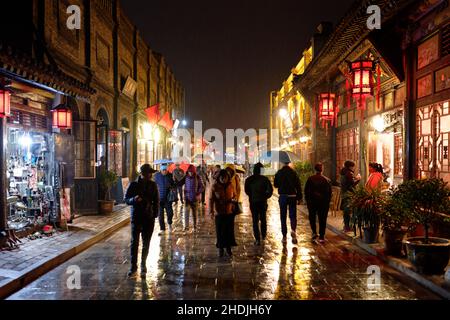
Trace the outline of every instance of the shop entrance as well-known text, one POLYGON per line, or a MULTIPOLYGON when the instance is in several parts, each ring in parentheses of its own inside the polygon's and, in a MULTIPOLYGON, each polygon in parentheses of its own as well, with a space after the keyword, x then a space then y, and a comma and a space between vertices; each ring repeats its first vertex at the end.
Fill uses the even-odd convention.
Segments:
POLYGON ((57 173, 54 164, 54 155, 51 149, 51 135, 43 132, 29 131, 22 128, 9 127, 7 130, 7 138, 8 142, 7 147, 7 198, 9 206, 8 219, 8 227, 13 230, 20 231, 28 227, 36 225, 42 225, 48 223, 56 223, 57 219, 57 208, 54 189, 54 180, 57 173))

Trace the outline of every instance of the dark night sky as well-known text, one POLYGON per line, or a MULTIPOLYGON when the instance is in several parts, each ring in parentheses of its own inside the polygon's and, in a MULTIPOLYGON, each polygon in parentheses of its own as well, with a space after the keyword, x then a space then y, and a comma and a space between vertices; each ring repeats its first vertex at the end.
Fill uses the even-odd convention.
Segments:
POLYGON ((192 0, 188 1, 152 0, 122 0, 122 6, 152 48, 164 55, 175 74, 186 90, 186 117, 192 126, 192 120, 203 120, 203 129, 212 128, 268 128, 269 93, 273 90, 279 90, 282 84, 298 61, 302 52, 306 47, 317 25, 322 21, 338 22, 354 0, 192 0))

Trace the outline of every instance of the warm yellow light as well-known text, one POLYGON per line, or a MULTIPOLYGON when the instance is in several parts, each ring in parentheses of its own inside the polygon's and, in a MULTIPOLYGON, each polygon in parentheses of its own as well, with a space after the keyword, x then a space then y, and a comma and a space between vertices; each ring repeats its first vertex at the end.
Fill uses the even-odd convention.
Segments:
POLYGON ((153 133, 155 143, 158 143, 159 142, 161 138, 161 134, 159 129, 157 128, 154 129, 154 135, 153 133))
POLYGON ((283 108, 284 109, 280 109, 279 114, 281 118, 287 118, 288 116, 288 112, 287 110, 283 108))
POLYGON ((300 143, 304 143, 308 142, 310 138, 306 136, 303 136, 299 138, 300 142, 300 143))
POLYGON ((383 118, 379 115, 377 116, 375 116, 372 120, 372 127, 378 132, 383 132, 385 128, 385 126, 383 118))
POLYGON ((143 138, 146 140, 151 140, 152 138, 152 127, 150 123, 144 123, 143 126, 143 138))

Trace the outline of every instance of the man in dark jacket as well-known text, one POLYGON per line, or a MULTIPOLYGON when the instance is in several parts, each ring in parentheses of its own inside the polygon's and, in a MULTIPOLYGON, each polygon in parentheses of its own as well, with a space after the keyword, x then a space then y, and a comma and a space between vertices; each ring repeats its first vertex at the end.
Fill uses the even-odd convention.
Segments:
POLYGON ((134 275, 137 270, 137 260, 140 234, 142 237, 141 272, 141 276, 145 277, 147 269, 146 264, 151 238, 154 228, 155 220, 158 216, 159 204, 159 199, 158 190, 155 182, 151 181, 152 174, 156 171, 151 168, 149 164, 144 164, 141 168, 141 173, 140 177, 129 185, 125 197, 125 202, 132 206, 131 213, 131 267, 128 276, 134 275))
POLYGON ((278 188, 280 212, 281 223, 283 238, 283 243, 286 243, 287 239, 287 212, 289 207, 289 215, 291 226, 291 235, 293 244, 297 244, 296 230, 297 222, 297 204, 300 204, 302 199, 301 183, 297 174, 289 165, 289 163, 284 163, 284 166, 276 173, 274 183, 275 188, 278 188))
POLYGON ((185 180, 186 175, 182 168, 181 170, 180 164, 177 163, 176 166, 175 170, 173 172, 173 177, 177 190, 177 192, 182 204, 184 204, 183 195, 183 187, 185 180))
POLYGON ((164 213, 167 212, 167 220, 169 227, 169 232, 171 232, 173 219, 173 209, 172 207, 173 203, 169 201, 169 193, 171 189, 175 188, 175 183, 172 176, 168 171, 167 165, 161 165, 160 172, 155 174, 155 181, 158 187, 159 193, 160 206, 159 213, 159 218, 160 230, 162 234, 165 230, 165 220, 164 213))
POLYGON ((266 201, 273 195, 273 188, 270 180, 266 177, 261 175, 261 168, 264 166, 260 163, 258 163, 254 166, 253 175, 246 179, 245 184, 245 192, 249 197, 250 207, 252 214, 254 236, 255 238, 255 245, 260 245, 260 237, 265 240, 267 232, 266 214, 268 206, 266 201), (261 231, 260 233, 259 221, 261 221, 261 231))
POLYGON ((359 183, 361 179, 359 175, 355 178, 354 173, 355 164, 352 160, 347 160, 344 164, 344 168, 341 169, 340 175, 341 195, 342 199, 341 206, 341 210, 343 210, 344 226, 344 231, 347 232, 351 231, 350 224, 351 214, 351 210, 348 205, 350 195, 354 190, 355 186, 359 183))
POLYGON ((305 197, 307 204, 309 215, 310 224, 312 232, 312 240, 317 239, 316 218, 317 216, 319 220, 319 241, 323 244, 325 237, 326 224, 332 193, 331 184, 329 179, 322 175, 323 169, 323 165, 319 162, 315 167, 316 174, 308 178, 305 187, 305 197))

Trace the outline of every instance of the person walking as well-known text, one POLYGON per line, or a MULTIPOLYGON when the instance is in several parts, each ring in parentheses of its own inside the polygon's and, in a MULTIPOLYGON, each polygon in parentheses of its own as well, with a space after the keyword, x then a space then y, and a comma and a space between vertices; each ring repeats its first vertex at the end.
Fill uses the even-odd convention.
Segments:
POLYGON ((289 163, 284 163, 283 167, 275 174, 274 184, 275 188, 278 188, 280 212, 280 216, 283 239, 283 243, 286 243, 287 239, 287 213, 289 209, 289 215, 291 227, 292 244, 297 244, 296 225, 297 227, 297 204, 301 204, 302 196, 301 183, 297 174, 289 165, 289 163))
POLYGON ((128 273, 129 278, 137 272, 137 266, 139 242, 139 238, 142 237, 141 270, 141 276, 145 277, 147 271, 146 262, 149 250, 151 237, 153 233, 156 218, 158 217, 159 205, 159 198, 158 189, 156 183, 151 180, 153 172, 157 172, 148 164, 144 164, 140 169, 140 175, 136 181, 131 182, 126 192, 125 199, 126 204, 132 206, 131 211, 131 267, 128 273))
POLYGON ((204 187, 202 192, 201 195, 201 203, 204 205, 206 205, 206 189, 208 182, 209 184, 209 179, 207 174, 206 169, 204 164, 197 166, 197 174, 201 181, 204 187))
POLYGON ((255 245, 260 245, 262 235, 262 240, 265 240, 267 235, 267 229, 266 214, 268 206, 267 201, 273 194, 273 188, 269 179, 261 174, 261 170, 264 166, 260 163, 256 163, 253 169, 253 175, 249 177, 245 180, 245 193, 249 196, 250 208, 252 215, 253 229, 255 241, 255 245))
POLYGON ((309 214, 309 219, 312 232, 312 238, 313 242, 318 236, 320 244, 325 242, 325 237, 326 225, 330 203, 332 195, 332 191, 330 179, 322 175, 323 169, 323 163, 317 163, 314 168, 316 172, 316 174, 308 178, 305 187, 305 197, 309 214), (317 216, 319 221, 319 236, 317 234, 316 224, 317 216))
POLYGON ((234 164, 227 164, 225 167, 230 177, 230 182, 235 190, 236 194, 236 200, 239 201, 241 200, 241 180, 239 176, 236 172, 236 168, 234 164))
POLYGON ((167 165, 161 165, 160 172, 155 174, 155 181, 158 187, 159 193, 160 204, 159 217, 159 221, 161 233, 165 232, 165 211, 167 214, 167 222, 169 226, 169 233, 172 230, 173 214, 172 202, 169 201, 169 191, 176 186, 173 180, 172 174, 169 173, 167 165))
POLYGON ((183 195, 183 187, 185 180, 184 180, 186 175, 183 169, 182 170, 179 163, 178 163, 175 165, 176 167, 173 172, 173 176, 177 191, 177 193, 182 204, 184 204, 183 195))
POLYGON ((370 174, 368 179, 365 185, 365 188, 369 191, 381 191, 383 184, 383 168, 381 164, 375 163, 370 163, 369 166, 369 172, 370 174))
POLYGON ((215 218, 216 232, 216 246, 219 250, 219 256, 224 257, 224 250, 226 249, 228 255, 232 257, 232 252, 231 248, 236 245, 234 237, 234 214, 233 214, 236 197, 236 193, 227 170, 221 170, 217 180, 212 187, 210 197, 210 216, 215 218))
POLYGON ((192 212, 193 220, 193 227, 195 232, 197 229, 197 219, 198 203, 202 193, 204 190, 204 186, 202 181, 196 173, 195 165, 190 165, 187 171, 187 175, 185 178, 185 199, 186 203, 185 210, 185 231, 189 231, 189 220, 190 212, 192 212))
POLYGON ((219 174, 221 170, 221 166, 220 165, 216 165, 214 168, 214 170, 212 174, 212 178, 213 182, 217 181, 219 174))
POLYGON ((350 223, 351 213, 351 209, 348 204, 350 195, 354 190, 355 186, 359 183, 361 179, 360 176, 354 177, 355 162, 351 161, 352 160, 348 160, 344 162, 344 166, 341 170, 340 174, 341 196, 342 201, 341 204, 341 210, 343 210, 344 228, 344 232, 347 232, 351 231, 350 223))

